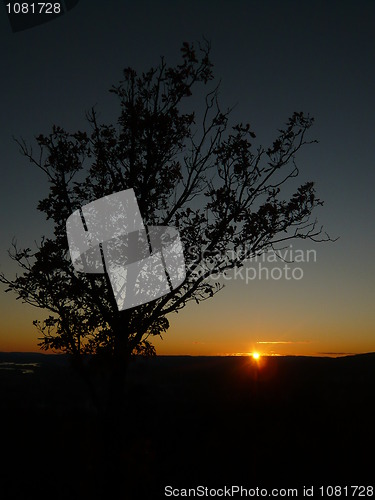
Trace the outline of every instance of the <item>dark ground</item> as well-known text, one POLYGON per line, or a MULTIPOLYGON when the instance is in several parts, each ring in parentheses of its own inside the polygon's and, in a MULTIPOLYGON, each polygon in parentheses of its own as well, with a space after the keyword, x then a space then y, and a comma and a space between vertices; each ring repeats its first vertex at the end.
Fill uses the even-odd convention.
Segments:
POLYGON ((263 358, 259 366, 248 357, 159 357, 133 362, 129 374, 127 415, 119 424, 124 436, 124 443, 118 438, 115 423, 100 424, 87 396, 84 385, 71 369, 65 356, 0 353, 0 395, 1 441, 0 500, 46 498, 67 500, 91 498, 113 499, 162 498, 165 485, 183 488, 201 485, 218 488, 235 484, 250 488, 260 487, 291 488, 303 485, 375 485, 374 459, 375 441, 375 353, 335 359, 300 357, 263 358), (24 373, 28 363, 38 363, 33 373, 24 373))

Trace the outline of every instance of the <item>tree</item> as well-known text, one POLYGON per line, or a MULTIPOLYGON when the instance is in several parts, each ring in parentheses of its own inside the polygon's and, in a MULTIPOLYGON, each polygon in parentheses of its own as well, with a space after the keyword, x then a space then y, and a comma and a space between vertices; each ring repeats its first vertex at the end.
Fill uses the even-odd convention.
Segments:
POLYGON ((214 79, 209 44, 203 43, 198 46, 183 43, 181 63, 171 68, 162 57, 159 65, 140 75, 130 68, 124 70, 122 81, 110 90, 119 100, 120 112, 116 125, 99 123, 97 111, 93 108, 87 115, 89 130, 71 133, 55 125, 50 134, 37 136, 38 154, 22 140, 17 140, 23 155, 48 177, 49 195, 38 203, 38 209, 54 224, 53 236, 43 238, 35 251, 19 248, 14 244, 10 256, 21 268, 22 274, 11 280, 2 273, 0 280, 24 302, 50 312, 46 320, 34 322, 41 334, 39 346, 44 350, 53 349, 71 354, 76 366, 85 374, 84 354, 90 354, 105 367, 109 384, 117 393, 132 354, 155 354, 151 338, 167 331, 169 314, 178 311, 191 301, 198 303, 213 297, 223 286, 210 277, 244 265, 246 259, 265 252, 283 242, 298 238, 319 241, 330 239, 311 217, 315 208, 323 203, 315 196, 314 182, 306 182, 284 199, 284 187, 299 174, 295 156, 301 148, 315 141, 307 140, 307 133, 314 120, 301 112, 294 112, 269 148, 252 146, 255 136, 249 124, 229 125, 231 109, 222 110, 219 103, 219 85, 205 93, 201 115, 188 110, 189 99, 196 88, 206 86, 214 79), (141 306, 123 311, 117 309, 107 275, 76 273, 69 256, 65 222, 73 211, 95 199, 133 187, 145 225, 176 226, 183 242, 187 273, 185 281, 171 293, 141 306))

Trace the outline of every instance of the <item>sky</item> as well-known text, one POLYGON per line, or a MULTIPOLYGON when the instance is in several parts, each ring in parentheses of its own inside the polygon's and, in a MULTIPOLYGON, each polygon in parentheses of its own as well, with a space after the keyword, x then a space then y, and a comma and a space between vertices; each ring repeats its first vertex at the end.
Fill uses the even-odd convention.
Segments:
MULTIPOLYGON (((296 110, 309 113, 316 119, 310 136, 320 141, 302 151, 298 159, 300 170, 299 182, 315 180, 318 196, 326 202, 315 214, 331 237, 340 239, 332 243, 293 242, 288 251, 301 261, 289 265, 295 276, 288 280, 280 262, 250 262, 242 274, 228 276, 223 290, 212 299, 169 316, 171 327, 162 339, 155 339, 157 354, 221 355, 257 352, 269 355, 340 355, 375 351, 375 262, 373 256, 375 245, 374 207, 375 165, 375 95, 375 30, 375 3, 371 1, 252 1, 155 1, 80 0, 76 7, 54 20, 24 31, 12 32, 5 8, 0 9, 0 37, 2 49, 0 136, 1 152, 0 269, 12 276, 17 271, 6 253, 14 236, 21 246, 32 246, 51 228, 36 207, 38 200, 46 195, 48 187, 44 176, 22 157, 12 137, 22 137, 31 145, 38 133, 48 133, 54 123, 72 131, 87 128, 85 113, 95 104, 103 122, 113 120, 118 109, 116 99, 107 90, 121 79, 122 69, 131 66, 140 72, 156 65, 162 55, 172 64, 178 61, 180 44, 206 38, 211 41, 215 76, 221 83, 220 100, 226 107, 234 106, 233 121, 250 122, 260 144, 270 145, 289 116, 296 110)), ((0 351, 37 351, 37 333, 31 320, 44 317, 44 313, 18 301, 2 287, 0 291, 0 351)))

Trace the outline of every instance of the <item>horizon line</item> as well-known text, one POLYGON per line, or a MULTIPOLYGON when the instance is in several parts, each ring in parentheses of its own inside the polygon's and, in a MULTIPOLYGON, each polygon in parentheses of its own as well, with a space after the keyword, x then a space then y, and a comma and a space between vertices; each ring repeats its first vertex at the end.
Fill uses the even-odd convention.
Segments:
MULTIPOLYGON (((365 352, 359 352, 355 353, 351 352, 346 353, 344 352, 320 352, 309 354, 260 354, 261 358, 293 357, 335 358, 359 356, 369 354, 375 354, 375 351, 367 351, 365 352)), ((150 358, 163 357, 216 357, 252 357, 253 352, 248 352, 246 353, 238 353, 194 354, 157 354, 153 356, 149 356, 150 358)), ((63 355, 68 356, 72 356, 72 354, 63 352, 52 352, 30 351, 0 351, 0 354, 15 354, 51 356, 59 356, 63 355)), ((95 356, 95 354, 81 354, 84 356, 95 356)), ((143 355, 133 355, 137 358, 143 358, 143 355)))

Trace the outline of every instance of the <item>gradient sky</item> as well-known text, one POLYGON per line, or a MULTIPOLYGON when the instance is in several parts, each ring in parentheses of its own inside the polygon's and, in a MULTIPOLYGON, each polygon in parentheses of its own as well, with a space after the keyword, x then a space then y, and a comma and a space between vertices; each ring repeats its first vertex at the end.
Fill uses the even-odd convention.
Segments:
MULTIPOLYGON (((326 201, 316 215, 332 237, 341 237, 335 243, 317 244, 294 242, 292 251, 316 249, 316 261, 296 265, 304 270, 302 280, 227 280, 225 289, 210 301, 186 308, 177 315, 169 316, 171 327, 163 339, 155 342, 158 354, 231 354, 257 351, 267 354, 308 354, 355 353, 375 351, 374 262, 375 114, 375 2, 369 1, 173 1, 81 0, 76 7, 56 20, 22 32, 12 33, 4 7, 0 12, 0 36, 2 51, 0 132, 1 152, 0 269, 15 273, 6 252, 14 235, 21 245, 30 246, 49 230, 49 225, 36 209, 37 201, 46 194, 47 184, 42 174, 24 160, 11 136, 22 137, 31 142, 38 133, 48 133, 54 123, 73 131, 86 128, 85 112, 96 104, 102 121, 109 121, 116 115, 117 101, 107 90, 120 80, 122 68, 129 66, 141 71, 157 64, 163 54, 171 64, 177 61, 181 42, 199 40, 203 35, 211 41, 215 75, 222 80, 221 101, 226 107, 236 104, 232 119, 251 123, 260 143, 268 146, 293 110, 308 112, 317 120, 310 134, 320 142, 305 149, 299 157, 300 181, 315 180, 319 197, 326 201)), ((15 300, 15 295, 0 292, 0 351, 36 351, 37 333, 31 322, 44 314, 15 300)))

